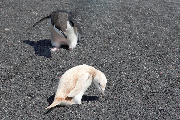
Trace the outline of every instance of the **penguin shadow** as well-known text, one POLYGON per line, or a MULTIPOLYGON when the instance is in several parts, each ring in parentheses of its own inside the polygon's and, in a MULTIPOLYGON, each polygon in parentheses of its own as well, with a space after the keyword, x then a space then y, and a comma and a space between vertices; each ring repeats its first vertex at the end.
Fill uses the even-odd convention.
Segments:
MULTIPOLYGON (((99 100, 99 97, 95 96, 91 96, 83 95, 81 100, 84 101, 88 102, 91 101, 95 101, 99 100)), ((47 101, 49 104, 50 106, 53 102, 55 97, 55 93, 47 99, 47 101)), ((54 108, 59 107, 66 107, 62 105, 57 105, 56 107, 50 108, 46 113, 45 111, 44 115, 47 114, 53 110, 54 108)))
MULTIPOLYGON (((45 40, 40 40, 36 42, 37 41, 24 40, 23 43, 27 44, 33 47, 36 55, 41 56, 43 56, 47 58, 51 58, 52 57, 51 54, 51 48, 53 48, 53 46, 51 44, 51 40, 49 39, 43 39, 45 40)), ((59 48, 62 48, 68 50, 68 46, 67 45, 63 45, 59 48)))
POLYGON ((45 40, 40 40, 36 42, 37 41, 24 40, 23 43, 27 44, 33 47, 36 55, 41 56, 48 57, 46 58, 51 58, 51 51, 50 50, 52 47, 50 39, 43 39, 45 40))
MULTIPOLYGON (((99 100, 99 97, 95 96, 91 96, 83 95, 81 100, 83 101, 87 101, 86 102, 99 100)), ((53 102, 55 97, 55 93, 47 99, 47 101, 49 104, 49 105, 53 103, 51 102, 53 102)))

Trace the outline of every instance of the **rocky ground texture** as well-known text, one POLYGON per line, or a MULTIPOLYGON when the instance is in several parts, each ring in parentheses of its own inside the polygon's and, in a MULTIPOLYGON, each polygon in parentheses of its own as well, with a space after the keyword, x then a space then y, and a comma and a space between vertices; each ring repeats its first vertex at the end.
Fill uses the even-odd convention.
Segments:
POLYGON ((125 120, 130 119, 159 120, 163 119, 172 120, 176 120, 180 119, 180 4, 179 0, 70 0, 0 0, 0 84, 0 120, 18 120, 22 119, 29 120, 35 120, 82 119, 92 120, 99 119, 109 119, 113 120, 118 119, 125 120), (108 80, 107 86, 104 97, 98 92, 92 84, 84 97, 81 105, 75 105, 64 107, 59 106, 49 111, 44 109, 51 103, 59 81, 58 76, 62 75, 65 71, 72 67, 81 64, 86 64, 91 65, 104 72, 108 80), (44 21, 34 28, 30 28, 33 24, 53 11, 58 10, 68 10, 72 12, 79 27, 81 37, 76 48, 72 51, 62 48, 57 52, 50 52, 50 33, 49 29, 50 24, 49 20, 44 21))

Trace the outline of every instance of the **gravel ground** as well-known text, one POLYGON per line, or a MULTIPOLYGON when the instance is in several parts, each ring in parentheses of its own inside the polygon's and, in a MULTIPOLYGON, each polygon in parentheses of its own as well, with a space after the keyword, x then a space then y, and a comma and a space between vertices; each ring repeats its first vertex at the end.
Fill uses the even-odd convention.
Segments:
POLYGON ((96 119, 122 119, 127 120, 131 119, 158 120, 164 119, 171 120, 180 120, 180 32, 180 4, 179 0, 89 0, 73 0, 70 2, 66 0, 0 0, 0 57, 0 120, 21 120, 19 119, 32 120, 83 119, 91 120, 96 119), (44 109, 52 102, 58 83, 58 76, 63 74, 67 70, 72 67, 81 64, 86 64, 91 65, 105 73, 108 79, 107 87, 103 98, 93 85, 89 89, 84 97, 81 105, 75 105, 63 107, 58 106, 48 111, 44 109), (49 26, 50 21, 44 21, 34 28, 27 30, 31 26, 40 19, 56 9, 71 10, 79 26, 81 37, 76 48, 72 51, 63 48, 56 52, 50 53, 50 37, 49 26))

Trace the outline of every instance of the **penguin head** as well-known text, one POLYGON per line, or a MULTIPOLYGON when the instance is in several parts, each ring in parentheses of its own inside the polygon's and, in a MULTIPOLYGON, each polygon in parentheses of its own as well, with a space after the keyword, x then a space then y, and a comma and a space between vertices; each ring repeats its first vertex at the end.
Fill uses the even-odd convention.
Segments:
POLYGON ((105 75, 103 75, 105 74, 99 71, 97 71, 93 81, 95 85, 98 89, 101 93, 102 91, 103 96, 104 95, 104 91, 106 86, 107 80, 105 75))

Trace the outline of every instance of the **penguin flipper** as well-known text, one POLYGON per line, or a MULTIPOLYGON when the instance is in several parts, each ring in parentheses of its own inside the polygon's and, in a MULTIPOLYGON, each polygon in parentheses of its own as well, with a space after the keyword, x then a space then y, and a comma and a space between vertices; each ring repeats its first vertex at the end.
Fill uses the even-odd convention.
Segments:
POLYGON ((77 95, 83 90, 87 80, 89 78, 90 74, 88 73, 83 74, 79 79, 78 79, 74 89, 68 94, 68 97, 75 97, 77 95))

